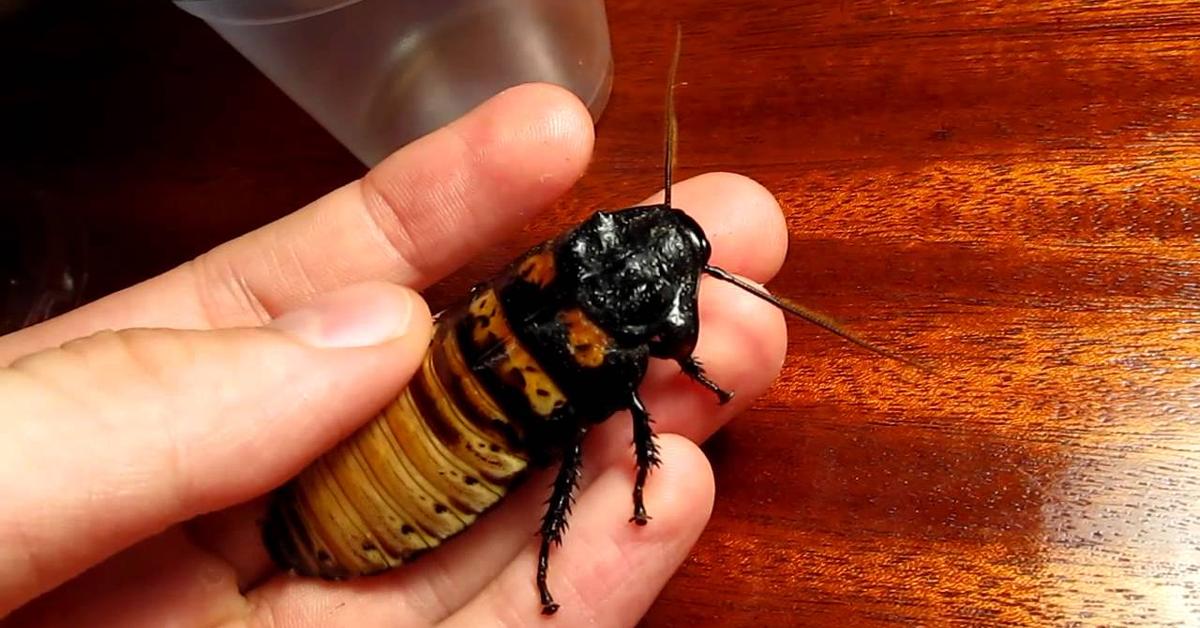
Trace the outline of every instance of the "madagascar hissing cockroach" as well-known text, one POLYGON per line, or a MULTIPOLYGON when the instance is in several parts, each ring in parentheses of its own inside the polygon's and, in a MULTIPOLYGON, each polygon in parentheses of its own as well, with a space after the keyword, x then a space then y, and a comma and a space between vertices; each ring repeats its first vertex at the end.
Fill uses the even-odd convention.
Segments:
POLYGON ((708 263, 711 251, 705 233, 693 219, 670 203, 675 141, 674 79, 679 57, 679 32, 668 77, 663 203, 596 213, 577 227, 526 252, 497 277, 474 287, 466 300, 440 313, 422 366, 398 398, 371 421, 272 495, 263 529, 264 543, 276 564, 301 575, 340 579, 382 572, 406 563, 469 527, 511 490, 530 465, 559 465, 539 532, 541 538, 536 580, 543 614, 553 614, 558 608, 546 584, 550 546, 561 541, 581 465, 582 442, 589 429, 622 409, 631 411, 636 464, 631 521, 644 526, 649 518, 643 503, 644 482, 659 458, 651 421, 638 391, 651 358, 674 360, 685 374, 725 403, 734 395, 709 379, 693 353, 699 332, 698 289, 702 273, 724 281, 876 352, 895 357, 844 332, 833 321, 772 295, 708 263))

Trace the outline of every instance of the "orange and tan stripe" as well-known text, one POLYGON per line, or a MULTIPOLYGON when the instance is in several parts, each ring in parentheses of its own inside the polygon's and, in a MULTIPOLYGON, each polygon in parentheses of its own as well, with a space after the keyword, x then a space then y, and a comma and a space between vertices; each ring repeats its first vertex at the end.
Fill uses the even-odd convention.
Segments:
POLYGON ((420 535, 404 532, 414 530, 415 519, 402 504, 391 498, 377 472, 363 457, 353 442, 347 442, 343 447, 343 455, 327 458, 334 478, 338 486, 349 499, 354 508, 361 514, 368 531, 377 543, 364 544, 361 548, 365 553, 381 552, 390 565, 394 566, 407 557, 428 547, 429 541, 422 539, 420 535))
MULTIPOLYGON (((450 332, 434 354, 435 369, 438 373, 445 388, 456 391, 455 397, 462 397, 461 404, 464 415, 471 420, 476 430, 488 434, 490 440, 497 443, 503 449, 509 449, 513 446, 507 439, 505 431, 519 440, 524 437, 524 432, 520 424, 501 409, 499 403, 494 400, 468 366, 459 343, 457 334, 450 332)), ((512 451, 513 455, 525 462, 527 458, 523 452, 512 451)))
POLYGON ((354 439, 353 445, 362 455, 372 469, 374 478, 378 480, 377 489, 398 505, 398 514, 402 511, 401 535, 409 539, 409 543, 419 550, 437 545, 439 541, 458 529, 460 523, 435 514, 428 487, 419 480, 418 475, 408 456, 395 440, 394 435, 384 421, 376 420, 371 423, 364 432, 354 439))
POLYGON ((298 478, 298 502, 306 527, 316 549, 317 560, 324 571, 329 572, 332 565, 351 573, 365 573, 375 570, 361 558, 355 548, 361 546, 365 538, 356 515, 347 506, 339 494, 331 488, 327 469, 318 461, 298 478))
POLYGON ((566 404, 566 396, 554 381, 524 346, 519 342, 509 324, 494 289, 489 288, 480 292, 471 302, 468 310, 473 319, 471 336, 476 348, 483 352, 502 352, 500 359, 492 360, 492 369, 502 380, 522 392, 534 413, 542 417, 550 417, 554 411, 566 404))
POLYGON ((407 499, 407 503, 420 511, 426 521, 431 522, 425 528, 439 539, 445 539, 460 531, 473 521, 473 516, 458 509, 447 492, 448 485, 440 473, 446 471, 448 463, 438 451, 421 424, 422 420, 412 403, 411 394, 406 390, 397 401, 390 406, 385 413, 384 431, 389 441, 400 453, 396 458, 414 485, 414 489, 398 496, 407 499))
MULTIPOLYGON (((528 458, 524 453, 510 450, 511 446, 502 434, 480 428, 470 415, 490 416, 492 420, 511 425, 511 420, 501 412, 493 400, 485 396, 485 407, 461 408, 449 389, 454 381, 482 392, 480 384, 468 370, 454 370, 454 363, 466 364, 460 353, 456 359, 443 360, 441 368, 450 372, 441 372, 433 355, 428 357, 417 377, 425 393, 436 402, 436 411, 445 426, 455 434, 446 444, 463 463, 473 470, 481 488, 500 495, 507 491, 504 487, 527 468, 528 458)), ((457 351, 457 343, 450 334, 450 339, 441 346, 444 352, 457 351)), ((463 400, 471 404, 472 399, 463 400)))

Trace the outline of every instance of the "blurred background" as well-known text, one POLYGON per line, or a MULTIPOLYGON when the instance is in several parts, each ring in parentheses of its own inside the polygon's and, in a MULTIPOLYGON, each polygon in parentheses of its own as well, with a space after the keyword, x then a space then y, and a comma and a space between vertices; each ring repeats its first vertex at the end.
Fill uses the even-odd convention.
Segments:
POLYGON ((32 0, 5 0, 0 6, 0 72, 5 80, 0 106, 5 118, 0 197, 0 284, 5 287, 0 333, 25 326, 152 275, 299 206, 352 179, 402 145, 450 121, 504 88, 530 81, 554 82, 574 91, 599 119, 611 91, 612 61, 606 17, 602 0, 456 0, 435 3, 380 0, 182 0, 175 3, 126 1, 55 3, 32 0))

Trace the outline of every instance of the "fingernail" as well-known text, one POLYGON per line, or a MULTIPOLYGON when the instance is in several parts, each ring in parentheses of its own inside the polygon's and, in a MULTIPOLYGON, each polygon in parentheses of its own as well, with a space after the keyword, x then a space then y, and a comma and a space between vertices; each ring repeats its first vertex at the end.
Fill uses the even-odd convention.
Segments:
POLYGON ((347 287, 318 297, 311 303, 281 316, 272 321, 267 327, 281 331, 308 345, 319 348, 350 348, 377 345, 403 336, 410 326, 417 294, 409 289, 390 284, 372 283, 347 287))

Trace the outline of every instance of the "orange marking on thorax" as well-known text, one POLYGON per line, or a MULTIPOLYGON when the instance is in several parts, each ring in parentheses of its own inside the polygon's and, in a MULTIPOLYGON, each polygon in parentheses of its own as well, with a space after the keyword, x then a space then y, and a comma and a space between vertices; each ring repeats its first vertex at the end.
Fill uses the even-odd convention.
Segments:
POLYGON ((567 328, 569 351, 578 364, 585 367, 597 367, 602 364, 609 348, 612 343, 612 338, 583 312, 578 309, 570 309, 560 313, 559 318, 567 328))
POLYGON ((525 280, 545 288, 552 282, 556 274, 555 259, 552 251, 541 251, 524 259, 518 267, 517 273, 525 280))
POLYGON ((511 386, 521 389, 535 413, 541 416, 549 416, 558 408, 566 404, 566 396, 535 359, 517 340, 501 308, 494 290, 488 289, 471 300, 468 310, 473 320, 471 334, 473 341, 481 351, 503 350, 502 357, 494 362, 492 368, 495 373, 511 386), (500 348, 494 349, 498 343, 500 348))

